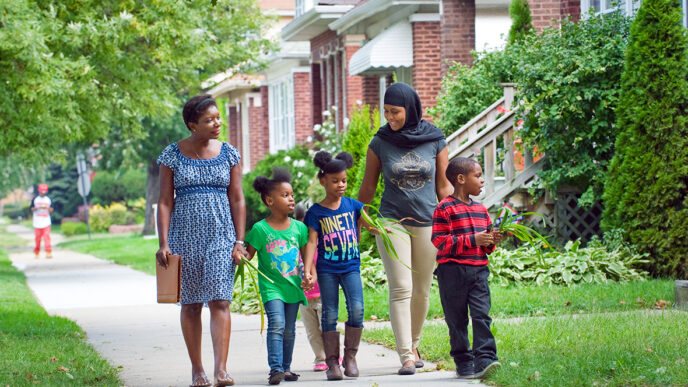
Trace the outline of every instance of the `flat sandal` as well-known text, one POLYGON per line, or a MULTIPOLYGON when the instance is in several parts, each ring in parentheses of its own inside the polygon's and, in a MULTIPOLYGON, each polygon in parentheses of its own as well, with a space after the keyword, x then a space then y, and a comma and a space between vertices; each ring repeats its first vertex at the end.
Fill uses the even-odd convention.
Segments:
POLYGON ((208 378, 207 375, 203 374, 202 375, 198 375, 192 379, 192 383, 189 387, 208 387, 212 386, 212 384, 208 378))
POLYGON ((234 381, 227 371, 220 371, 218 375, 218 377, 216 377, 214 386, 219 387, 229 386, 233 386, 235 382, 234 381))

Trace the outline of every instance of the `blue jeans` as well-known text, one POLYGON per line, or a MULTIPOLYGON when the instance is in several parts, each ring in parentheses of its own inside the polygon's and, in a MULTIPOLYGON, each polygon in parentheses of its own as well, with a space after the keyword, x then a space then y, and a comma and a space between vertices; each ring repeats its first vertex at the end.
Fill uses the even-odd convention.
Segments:
POLYGON ((268 320, 267 337, 267 342, 268 362, 271 370, 277 370, 283 372, 290 371, 295 337, 295 323, 299 308, 299 303, 285 303, 279 299, 274 299, 264 303, 266 315, 268 320))
POLYGON ((321 327, 323 332, 335 331, 338 318, 339 304, 339 286, 341 286, 345 296, 348 318, 346 325, 355 328, 359 328, 363 327, 364 305, 360 272, 354 271, 346 273, 318 273, 318 283, 320 290, 322 306, 322 314, 321 327))

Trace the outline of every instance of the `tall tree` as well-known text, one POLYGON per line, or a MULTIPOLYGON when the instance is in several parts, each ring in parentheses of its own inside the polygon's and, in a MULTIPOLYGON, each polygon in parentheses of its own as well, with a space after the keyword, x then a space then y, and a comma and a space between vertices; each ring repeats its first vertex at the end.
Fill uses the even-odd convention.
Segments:
POLYGON ((688 65, 688 40, 681 24, 681 7, 677 0, 644 0, 632 25, 622 80, 622 91, 616 111, 616 126, 620 131, 615 144, 615 154, 611 162, 604 194, 605 211, 603 227, 624 229, 628 239, 642 251, 650 253, 651 259, 648 269, 655 274, 685 277, 688 273, 688 242, 686 238, 688 213, 688 65))
POLYGON ((239 69, 269 47, 269 43, 260 37, 266 20, 253 0, 203 0, 187 1, 165 0, 15 0, 0 2, 0 126, 4 129, 0 141, 0 156, 12 154, 19 159, 46 162, 60 156, 63 145, 77 141, 89 143, 105 137, 112 127, 120 127, 124 136, 135 136, 143 130, 141 117, 168 117, 178 104, 177 93, 181 90, 192 91, 213 73, 239 69))
POLYGON ((155 119, 146 119, 141 122, 146 135, 137 137, 129 137, 125 131, 116 128, 111 131, 108 137, 99 148, 100 159, 98 167, 106 169, 113 170, 123 167, 142 167, 146 169, 147 173, 145 198, 146 196, 146 209, 143 234, 151 234, 155 233, 155 221, 152 205, 158 201, 159 191, 159 167, 157 163, 157 158, 164 147, 187 136, 189 132, 184 124, 181 113, 181 107, 178 107, 173 114, 155 119))
POLYGON ((532 19, 530 9, 527 0, 512 0, 509 7, 509 14, 512 21, 508 36, 507 43, 511 44, 517 41, 523 40, 526 36, 534 31, 532 24, 532 19))

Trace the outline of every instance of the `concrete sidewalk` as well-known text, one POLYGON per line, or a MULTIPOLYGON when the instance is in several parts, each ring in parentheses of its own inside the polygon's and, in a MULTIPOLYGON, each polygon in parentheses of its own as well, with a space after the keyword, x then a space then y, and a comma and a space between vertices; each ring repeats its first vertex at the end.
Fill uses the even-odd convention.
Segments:
MULTIPOLYGON (((64 316, 76 322, 84 329, 90 342, 114 367, 121 367, 121 378, 127 386, 184 386, 190 383, 190 366, 179 323, 179 306, 156 304, 155 277, 95 257, 57 248, 52 259, 35 259, 31 250, 10 254, 13 265, 26 274, 28 284, 38 300, 50 314, 64 316)), ((454 386, 479 385, 474 381, 458 380, 451 371, 432 371, 435 365, 426 363, 426 371, 412 376, 397 376, 396 371, 400 366, 397 353, 380 346, 362 343, 357 357, 362 376, 356 379, 346 379, 336 384, 363 386, 391 386, 450 385, 454 386)), ((228 369, 238 385, 267 385, 268 371, 265 334, 260 335, 260 317, 233 314, 228 369)), ((313 354, 307 341, 303 326, 298 320, 292 370, 302 375, 297 386, 319 386, 325 384, 325 373, 312 371, 313 354)), ((207 308, 203 311, 203 356, 206 372, 211 378, 213 373, 213 356, 209 330, 209 314, 207 308)), ((32 230, 21 226, 10 226, 7 230, 30 240, 34 238, 32 230)))

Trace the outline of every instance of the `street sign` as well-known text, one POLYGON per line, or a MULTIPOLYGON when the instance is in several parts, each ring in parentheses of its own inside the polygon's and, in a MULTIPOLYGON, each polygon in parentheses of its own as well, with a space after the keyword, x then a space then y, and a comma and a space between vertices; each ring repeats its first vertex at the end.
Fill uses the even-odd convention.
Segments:
POLYGON ((77 184, 78 191, 81 196, 85 198, 90 193, 91 185, 89 173, 85 159, 83 155, 79 154, 76 159, 77 161, 78 181, 77 184))

